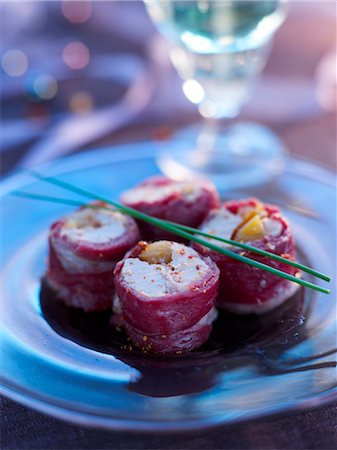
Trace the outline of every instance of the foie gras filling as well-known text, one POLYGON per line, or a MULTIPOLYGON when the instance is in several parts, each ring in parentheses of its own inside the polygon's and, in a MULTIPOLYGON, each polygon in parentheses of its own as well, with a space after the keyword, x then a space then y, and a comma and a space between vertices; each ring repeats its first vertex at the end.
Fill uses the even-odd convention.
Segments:
POLYGON ((137 258, 129 258, 125 260, 121 273, 125 281, 136 291, 148 297, 158 297, 187 290, 205 277, 210 270, 209 266, 202 260, 197 252, 191 248, 179 243, 164 241, 159 241, 147 245, 137 258))
POLYGON ((64 236, 72 242, 85 241, 92 244, 100 244, 115 239, 120 236, 125 232, 125 224, 126 220, 124 216, 117 211, 112 211, 105 209, 100 209, 84 208, 71 215, 67 218, 61 231, 61 236, 64 236))
MULTIPOLYGON (((209 221, 202 226, 202 231, 227 239, 230 239, 243 242, 252 241, 263 238, 265 236, 279 236, 282 231, 282 224, 278 221, 267 216, 267 213, 262 204, 258 202, 254 205, 240 207, 236 215, 225 208, 220 208, 209 221)), ((228 245, 217 241, 217 245, 224 246, 228 245)))
POLYGON ((165 185, 148 185, 140 186, 130 190, 126 191, 123 195, 123 201, 127 203, 135 204, 141 202, 151 203, 162 200, 171 195, 177 193, 179 193, 186 201, 191 202, 197 199, 200 193, 201 188, 198 184, 187 181, 185 182, 175 182, 165 185))

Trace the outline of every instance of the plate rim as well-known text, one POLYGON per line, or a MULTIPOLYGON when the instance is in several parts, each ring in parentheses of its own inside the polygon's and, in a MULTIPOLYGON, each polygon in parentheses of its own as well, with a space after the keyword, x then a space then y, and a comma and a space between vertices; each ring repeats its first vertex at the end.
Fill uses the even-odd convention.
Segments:
POLYGON ((183 421, 177 420, 170 422, 165 421, 155 422, 131 419, 110 418, 102 416, 93 415, 70 409, 62 409, 62 407, 31 397, 24 397, 20 394, 9 388, 4 387, 0 377, 0 393, 8 398, 36 411, 66 422, 94 428, 98 428, 108 430, 131 432, 138 432, 143 431, 154 434, 165 433, 190 432, 197 429, 204 430, 261 419, 268 414, 268 418, 284 415, 285 413, 290 412, 295 414, 331 404, 337 400, 337 385, 328 391, 323 393, 318 394, 313 398, 297 402, 295 406, 291 404, 278 409, 274 408, 267 411, 263 409, 258 412, 249 414, 243 417, 239 416, 230 419, 224 416, 214 416, 210 418, 195 419, 183 421))

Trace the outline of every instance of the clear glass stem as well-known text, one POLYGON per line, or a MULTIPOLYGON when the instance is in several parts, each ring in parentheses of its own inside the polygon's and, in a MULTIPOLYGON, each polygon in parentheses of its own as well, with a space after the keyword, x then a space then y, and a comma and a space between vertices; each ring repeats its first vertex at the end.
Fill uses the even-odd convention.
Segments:
POLYGON ((169 177, 177 179, 196 176, 205 176, 213 180, 219 189, 234 188, 261 183, 281 172, 283 167, 283 159, 286 151, 278 138, 268 129, 260 125, 246 122, 240 123, 230 120, 207 119, 202 128, 196 126, 180 131, 161 153, 158 160, 161 170, 169 177))
POLYGON ((251 0, 247 1, 199 0, 182 1, 178 0, 145 0, 150 15, 160 30, 172 43, 171 60, 183 82, 183 92, 190 101, 198 105, 200 113, 205 119, 202 129, 198 128, 184 130, 176 136, 176 146, 170 143, 167 151, 160 156, 159 163, 166 174, 174 178, 186 176, 203 175, 212 178, 219 187, 240 186, 262 181, 275 174, 275 170, 281 167, 283 146, 272 133, 259 125, 231 123, 231 119, 237 117, 243 104, 249 99, 254 82, 264 68, 272 45, 273 35, 284 19, 285 15, 281 0, 251 0))

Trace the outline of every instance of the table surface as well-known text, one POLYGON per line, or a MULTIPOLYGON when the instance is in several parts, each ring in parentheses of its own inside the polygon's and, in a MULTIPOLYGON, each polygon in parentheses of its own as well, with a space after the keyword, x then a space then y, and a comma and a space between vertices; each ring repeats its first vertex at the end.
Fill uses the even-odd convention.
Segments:
MULTIPOLYGON (((242 118, 255 120, 268 126, 280 137, 291 154, 308 158, 331 169, 336 170, 336 102, 326 101, 326 93, 336 99, 336 87, 330 85, 331 79, 325 72, 327 55, 337 53, 333 48, 336 42, 336 5, 332 2, 294 2, 290 8, 288 19, 277 34, 272 54, 251 102, 243 109, 242 118), (267 94, 273 88, 273 99, 267 94)), ((337 448, 337 403, 309 411, 278 417, 272 417, 200 432, 165 435, 154 435, 96 430, 68 424, 29 409, 7 399, 2 399, 2 449, 108 449, 139 449, 143 448, 180 449, 333 449, 337 448)), ((110 126, 89 140, 51 152, 40 143, 53 133, 60 122, 60 106, 55 107, 56 98, 44 102, 33 99, 24 91, 27 81, 25 77, 16 77, 14 89, 11 81, 2 85, 4 97, 2 106, 4 134, 1 157, 1 172, 8 176, 19 167, 46 161, 62 155, 113 144, 168 136, 175 129, 198 120, 197 110, 184 97, 181 92, 179 79, 170 66, 165 52, 159 56, 161 67, 157 86, 147 102, 137 114, 131 114, 118 126, 110 126), (9 125, 27 123, 37 124, 36 119, 42 122, 42 132, 24 139, 16 139, 17 132, 8 132, 9 125)), ((140 2, 117 2, 93 2, 90 19, 85 23, 61 21, 60 3, 38 2, 27 3, 26 12, 27 20, 15 33, 9 31, 10 19, 3 30, 4 50, 23 47, 46 32, 62 41, 70 35, 86 43, 93 54, 96 47, 103 47, 117 55, 128 53, 144 57, 144 45, 156 36, 140 2), (125 21, 136 24, 138 34, 133 40, 123 27, 125 21), (39 25, 44 18, 46 29, 39 25), (49 16, 56 18, 51 24, 49 16)), ((6 5, 6 17, 12 18, 16 11, 6 5)), ((48 44, 43 48, 38 48, 37 54, 48 51, 48 44)), ((61 118, 71 116, 65 112, 61 118)))

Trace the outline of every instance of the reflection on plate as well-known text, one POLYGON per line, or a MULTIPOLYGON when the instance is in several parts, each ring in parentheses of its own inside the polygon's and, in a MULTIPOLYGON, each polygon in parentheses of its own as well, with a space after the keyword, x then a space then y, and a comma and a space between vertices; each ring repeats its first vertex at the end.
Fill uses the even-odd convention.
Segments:
MULTIPOLYGON (((44 281, 41 286, 40 297, 41 307, 44 318, 57 333, 83 346, 96 351, 113 355, 120 360, 137 369, 140 373, 140 377, 129 382, 128 389, 148 396, 159 397, 173 396, 201 392, 210 388, 216 384, 216 376, 222 372, 225 363, 228 371, 244 365, 255 365, 257 371, 264 373, 285 372, 274 363, 283 352, 306 338, 304 323, 310 312, 310 307, 304 308, 303 302, 304 298, 303 289, 299 291, 283 305, 272 312, 261 316, 239 316, 219 311, 219 316, 213 326, 213 331, 207 342, 200 348, 191 353, 180 356, 168 356, 164 357, 146 356, 136 349, 129 346, 130 342, 126 335, 111 324, 111 313, 107 312, 86 313, 78 309, 66 307, 44 281)), ((291 365, 288 370, 292 370, 291 365)))
MULTIPOLYGON (((63 196, 56 188, 33 181, 25 175, 17 175, 4 182, 2 194, 4 242, 3 286, 1 326, 3 373, 1 384, 5 395, 44 412, 76 422, 110 428, 159 431, 168 430, 194 429, 248 419, 291 409, 317 406, 336 398, 336 305, 334 292, 329 296, 302 289, 291 299, 271 313, 258 317, 241 317, 221 312, 208 343, 190 354, 167 357, 146 357, 138 352, 125 350, 126 336, 112 327, 108 313, 87 314, 64 306, 42 281, 47 251, 46 239, 48 227, 53 220, 71 210, 65 206, 36 202, 10 197, 9 192, 19 187, 37 193, 43 188, 45 194, 63 196)), ((290 160, 282 177, 263 189, 226 193, 226 197, 259 196, 262 200, 280 204, 290 221, 297 241, 300 260, 330 275, 336 274, 334 255, 331 249, 335 247, 335 193, 332 174, 302 161, 290 160)), ((140 179, 157 173, 153 144, 145 143, 98 151, 71 157, 40 169, 45 173, 62 177, 71 182, 115 199, 122 190, 137 183, 140 179)))

